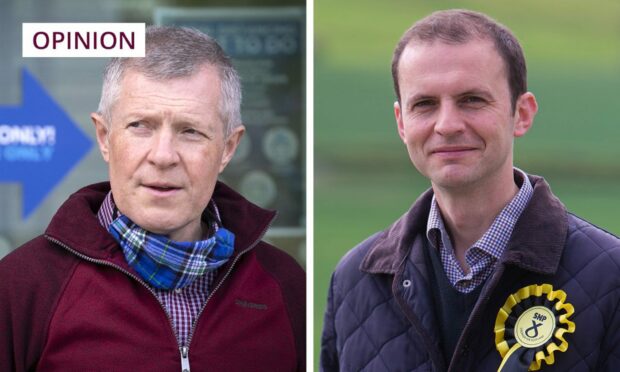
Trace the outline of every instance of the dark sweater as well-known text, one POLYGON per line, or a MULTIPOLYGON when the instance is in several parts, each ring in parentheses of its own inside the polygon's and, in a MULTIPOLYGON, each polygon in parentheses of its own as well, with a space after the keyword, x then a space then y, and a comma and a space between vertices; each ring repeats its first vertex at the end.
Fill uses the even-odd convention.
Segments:
POLYGON ((476 302, 483 286, 484 282, 479 285, 472 291, 468 293, 461 293, 454 288, 448 279, 440 259, 440 252, 426 243, 427 260, 430 273, 431 290, 436 311, 440 334, 441 345, 445 360, 447 365, 449 365, 457 343, 476 302))

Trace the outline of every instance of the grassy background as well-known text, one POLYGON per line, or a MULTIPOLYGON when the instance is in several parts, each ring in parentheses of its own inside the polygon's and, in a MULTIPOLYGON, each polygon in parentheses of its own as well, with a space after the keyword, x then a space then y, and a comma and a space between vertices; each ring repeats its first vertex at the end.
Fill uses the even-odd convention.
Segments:
POLYGON ((620 2, 613 0, 582 1, 570 0, 542 1, 443 1, 439 9, 434 1, 315 0, 315 259, 314 285, 315 303, 315 357, 320 352, 319 342, 328 283, 335 265, 345 252, 374 232, 384 228, 400 216, 429 184, 413 167, 397 134, 392 109, 393 96, 390 68, 392 50, 403 32, 416 20, 435 10, 458 7, 483 11, 510 27, 521 41, 528 61, 529 89, 536 94, 540 108, 533 129, 515 144, 516 165, 531 173, 544 175, 556 193, 571 211, 612 232, 620 233, 620 185, 620 117, 618 113, 620 78, 620 2))

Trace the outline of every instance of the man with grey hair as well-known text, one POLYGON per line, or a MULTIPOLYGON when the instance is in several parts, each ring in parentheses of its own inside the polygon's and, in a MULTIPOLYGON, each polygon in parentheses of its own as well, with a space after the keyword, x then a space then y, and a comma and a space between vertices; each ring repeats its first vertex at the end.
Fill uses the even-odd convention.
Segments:
POLYGON ((527 91, 525 59, 518 41, 506 27, 482 14, 465 10, 449 10, 433 13, 407 29, 395 49, 391 66, 396 96, 394 111, 398 132, 415 167, 430 180, 431 188, 419 197, 410 210, 388 228, 371 236, 344 256, 332 276, 322 338, 321 365, 322 371, 530 371, 620 371, 620 239, 567 212, 543 178, 529 175, 513 166, 513 142, 530 130, 538 107, 534 95, 527 91))
POLYGON ((241 371, 263 370, 305 371, 305 273, 291 257, 261 240, 276 214, 254 205, 216 179, 232 158, 244 130, 240 116, 241 90, 238 76, 229 59, 214 39, 194 29, 167 27, 147 27, 145 58, 114 58, 106 66, 99 110, 91 115, 100 151, 109 168, 109 181, 85 187, 71 196, 57 211, 45 233, 9 254, 0 263, 0 371, 52 370, 140 370, 149 371, 188 370, 241 371))

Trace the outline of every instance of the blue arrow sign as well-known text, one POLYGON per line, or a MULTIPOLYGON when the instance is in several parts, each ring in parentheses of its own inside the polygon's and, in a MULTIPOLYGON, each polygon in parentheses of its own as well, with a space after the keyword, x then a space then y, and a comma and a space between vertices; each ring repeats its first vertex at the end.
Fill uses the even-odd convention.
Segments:
POLYGON ((93 142, 79 128, 25 68, 22 71, 23 85, 23 102, 21 107, 0 106, 0 182, 17 182, 23 184, 23 202, 22 217, 26 220, 51 191, 62 179, 89 151, 93 142))

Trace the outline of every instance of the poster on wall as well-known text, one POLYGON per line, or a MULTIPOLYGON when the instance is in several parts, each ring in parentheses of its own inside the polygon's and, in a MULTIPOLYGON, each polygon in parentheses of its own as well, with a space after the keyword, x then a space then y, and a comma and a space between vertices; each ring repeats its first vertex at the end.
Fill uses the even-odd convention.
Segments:
POLYGON ((302 251, 305 234, 305 181, 304 177, 305 169, 305 13, 302 7, 278 7, 236 8, 160 8, 155 10, 155 24, 193 27, 214 37, 231 58, 241 77, 243 89, 242 116, 246 131, 235 156, 221 178, 253 202, 264 208, 278 210, 278 216, 266 237, 297 240, 284 245, 296 244, 302 251))

